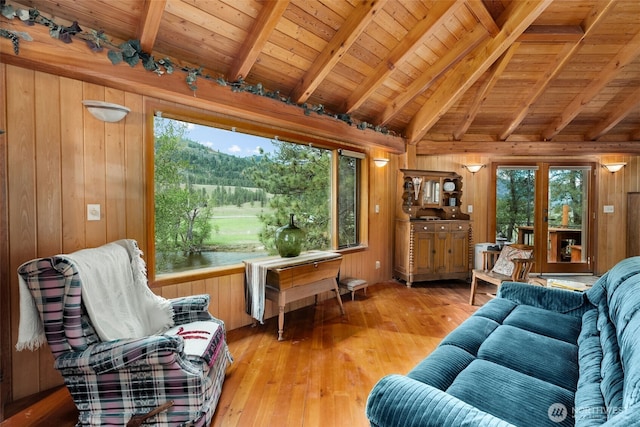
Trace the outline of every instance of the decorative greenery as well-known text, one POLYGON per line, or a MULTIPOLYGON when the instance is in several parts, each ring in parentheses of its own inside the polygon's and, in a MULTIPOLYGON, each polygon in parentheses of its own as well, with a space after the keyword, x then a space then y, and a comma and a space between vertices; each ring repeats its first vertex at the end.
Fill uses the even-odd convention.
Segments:
MULTIPOLYGON (((150 54, 142 50, 139 40, 129 40, 118 45, 114 43, 101 31, 90 30, 85 32, 75 20, 71 26, 58 25, 54 20, 44 16, 36 9, 15 9, 4 0, 0 0, 0 6, 2 15, 9 20, 17 18, 29 26, 40 24, 48 27, 50 36, 65 43, 72 43, 74 38, 83 40, 92 51, 103 52, 104 46, 108 48, 107 56, 114 66, 125 61, 131 68, 141 63, 145 70, 152 71, 159 75, 173 73, 175 68, 171 60, 167 58, 157 60, 150 54)), ((301 104, 295 103, 288 97, 280 95, 279 91, 268 91, 259 83, 252 85, 245 83, 242 78, 231 83, 222 77, 214 77, 204 73, 202 67, 196 68, 183 66, 178 69, 186 74, 186 83, 192 91, 196 91, 198 78, 215 82, 222 86, 229 86, 233 92, 245 92, 274 99, 289 105, 294 105, 303 109, 305 115, 316 114, 329 116, 342 121, 351 126, 355 124, 357 128, 363 130, 370 129, 383 134, 393 134, 390 130, 383 126, 376 126, 364 121, 356 121, 348 114, 327 112, 322 104, 314 105, 305 103, 301 104)), ((8 30, 0 28, 0 36, 12 41, 15 55, 19 54, 19 40, 32 41, 28 33, 8 30)))

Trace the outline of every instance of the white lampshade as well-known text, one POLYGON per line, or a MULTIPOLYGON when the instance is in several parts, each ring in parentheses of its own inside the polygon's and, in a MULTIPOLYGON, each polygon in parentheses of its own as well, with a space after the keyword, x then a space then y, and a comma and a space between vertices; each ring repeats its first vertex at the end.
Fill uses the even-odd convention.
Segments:
POLYGON ((602 166, 612 173, 616 172, 622 169, 626 164, 626 162, 618 162, 620 163, 615 163, 603 164, 602 166))
POLYGON ((486 165, 482 164, 471 164, 467 165, 463 165, 467 170, 473 174, 474 174, 484 167, 486 165))
POLYGON ((102 121, 109 122, 117 122, 123 119, 130 111, 130 109, 121 105, 94 100, 83 100, 82 102, 93 116, 102 121))
POLYGON ((377 167, 384 167, 389 161, 389 159, 383 158, 377 158, 373 159, 374 162, 377 167))

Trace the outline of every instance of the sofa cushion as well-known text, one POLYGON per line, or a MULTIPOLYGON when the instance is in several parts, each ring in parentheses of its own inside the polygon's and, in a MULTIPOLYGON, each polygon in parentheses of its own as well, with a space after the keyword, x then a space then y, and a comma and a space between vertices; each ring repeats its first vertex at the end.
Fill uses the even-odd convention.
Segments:
POLYGON ((443 339, 440 345, 454 345, 462 349, 475 356, 480 346, 484 341, 500 324, 490 319, 483 317, 474 315, 467 319, 443 339))
POLYGON ((440 345, 428 357, 424 359, 409 372, 407 376, 421 382, 432 386, 442 390, 446 390, 463 369, 464 370, 476 357, 460 347, 453 345, 440 345))
POLYGON ((518 306, 517 302, 502 298, 491 299, 490 302, 480 307, 474 314, 475 316, 479 316, 494 320, 496 322, 501 324, 508 315, 518 306))
POLYGON ((586 313, 583 317, 583 325, 581 333, 578 339, 579 380, 575 397, 575 423, 576 427, 598 426, 607 420, 606 406, 600 385, 601 381, 602 348, 598 331, 596 326, 598 311, 594 309, 586 313))
POLYGON ((511 312, 508 317, 504 320, 503 324, 516 327, 570 343, 575 344, 580 333, 581 325, 581 318, 526 305, 520 305, 511 312))
POLYGON ((571 415, 571 409, 573 405, 573 393, 568 390, 489 361, 478 359, 473 362, 461 373, 447 390, 449 394, 479 409, 517 426, 544 427, 573 426, 573 419, 571 415))
POLYGON ((510 326, 500 326, 487 339, 480 348, 478 354, 479 359, 490 361, 538 379, 564 388, 574 393, 578 378, 577 356, 578 350, 576 345, 568 343, 524 330, 510 326))

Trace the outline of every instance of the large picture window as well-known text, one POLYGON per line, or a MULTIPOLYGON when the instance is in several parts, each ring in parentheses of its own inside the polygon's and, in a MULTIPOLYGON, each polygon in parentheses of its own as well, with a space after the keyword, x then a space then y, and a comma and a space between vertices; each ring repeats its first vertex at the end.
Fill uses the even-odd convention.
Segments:
POLYGON ((363 154, 346 150, 326 148, 251 135, 233 130, 226 130, 155 116, 154 121, 154 156, 153 163, 155 276, 201 269, 236 265, 247 259, 276 254, 274 236, 277 229, 289 222, 290 214, 294 214, 296 225, 305 231, 304 250, 342 249, 360 246, 361 210, 360 192, 363 154))

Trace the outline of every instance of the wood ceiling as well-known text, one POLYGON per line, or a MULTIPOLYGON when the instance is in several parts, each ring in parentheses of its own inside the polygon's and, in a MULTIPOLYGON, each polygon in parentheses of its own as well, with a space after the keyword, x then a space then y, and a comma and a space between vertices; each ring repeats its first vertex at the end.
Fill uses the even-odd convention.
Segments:
POLYGON ((111 39, 140 39, 143 49, 158 58, 167 57, 232 81, 240 78, 292 98, 293 102, 320 105, 334 113, 347 113, 357 121, 383 126, 416 146, 417 154, 482 151, 517 144, 535 154, 551 141, 579 151, 623 144, 626 148, 640 146, 640 0, 482 0, 276 0, 33 0, 20 3, 61 19, 78 22, 81 27, 103 30, 111 39))

